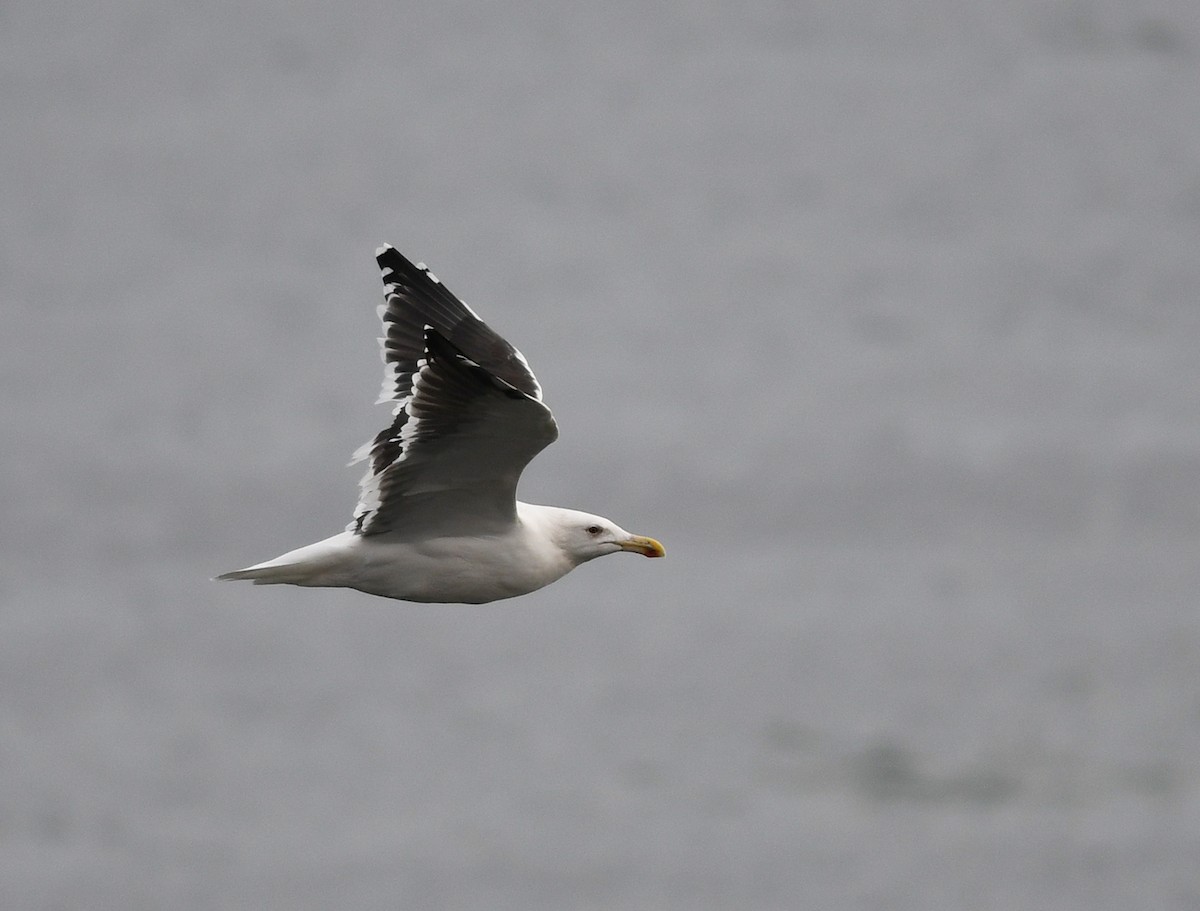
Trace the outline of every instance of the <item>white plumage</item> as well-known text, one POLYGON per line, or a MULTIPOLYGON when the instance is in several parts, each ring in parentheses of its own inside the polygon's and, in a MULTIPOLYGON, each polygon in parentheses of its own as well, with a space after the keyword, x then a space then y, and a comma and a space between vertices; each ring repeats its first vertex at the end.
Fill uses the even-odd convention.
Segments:
POLYGON ((385 286, 385 303, 378 309, 385 329, 380 344, 386 372, 380 402, 394 402, 392 423, 356 452, 354 461, 369 460, 353 519, 344 532, 260 564, 218 576, 222 580, 250 579, 257 583, 348 588, 409 601, 482 603, 527 593, 551 583, 585 561, 622 550, 659 558, 665 552, 656 540, 628 533, 607 519, 570 509, 521 503, 516 498, 517 481, 526 464, 557 437, 557 425, 543 401, 541 388, 522 355, 444 287, 423 264, 413 264, 389 245, 375 251, 385 286))

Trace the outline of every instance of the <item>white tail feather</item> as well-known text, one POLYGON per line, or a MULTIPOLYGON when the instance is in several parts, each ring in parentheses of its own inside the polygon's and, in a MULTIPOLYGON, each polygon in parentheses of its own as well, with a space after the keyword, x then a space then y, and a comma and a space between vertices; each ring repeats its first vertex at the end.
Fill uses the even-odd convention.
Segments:
POLYGON ((276 565, 266 564, 246 568, 217 575, 216 580, 221 581, 251 580, 255 585, 270 584, 304 584, 300 580, 305 573, 305 567, 294 565, 276 565))
POLYGON ((250 580, 255 584, 288 584, 306 586, 335 586, 344 584, 341 578, 345 572, 348 553, 346 545, 350 536, 344 532, 327 539, 289 552, 269 561, 219 575, 215 580, 222 581, 250 580))

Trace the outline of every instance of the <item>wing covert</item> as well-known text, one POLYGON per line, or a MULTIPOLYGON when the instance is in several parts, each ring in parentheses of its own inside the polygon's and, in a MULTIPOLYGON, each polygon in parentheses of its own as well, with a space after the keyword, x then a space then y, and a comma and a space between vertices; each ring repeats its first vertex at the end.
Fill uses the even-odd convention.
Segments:
POLYGON ((397 389, 393 422, 358 452, 357 458, 370 457, 369 469, 360 483, 360 501, 348 529, 364 535, 391 533, 402 535, 408 526, 427 536, 433 529, 445 533, 485 533, 503 528, 515 520, 516 486, 524 466, 557 436, 557 427, 549 410, 540 400, 470 358, 431 324, 422 327, 421 351, 409 370, 396 371, 404 386, 397 389))

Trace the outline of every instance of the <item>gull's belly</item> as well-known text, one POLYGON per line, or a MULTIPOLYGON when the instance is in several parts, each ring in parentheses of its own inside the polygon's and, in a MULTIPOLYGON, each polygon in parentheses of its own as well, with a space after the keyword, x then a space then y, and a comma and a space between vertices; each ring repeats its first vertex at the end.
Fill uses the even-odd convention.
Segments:
POLYGON ((517 596, 540 588, 561 577, 572 567, 564 561, 550 559, 529 548, 520 537, 471 537, 467 538, 442 538, 410 543, 397 543, 368 538, 362 540, 362 561, 350 586, 370 594, 418 602, 481 603, 517 596))

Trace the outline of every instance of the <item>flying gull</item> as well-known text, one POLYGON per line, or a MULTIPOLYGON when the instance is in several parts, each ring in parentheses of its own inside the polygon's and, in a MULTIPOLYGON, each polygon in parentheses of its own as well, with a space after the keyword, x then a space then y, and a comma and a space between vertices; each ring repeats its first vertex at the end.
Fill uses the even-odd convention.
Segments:
POLYGON ((380 341, 385 376, 379 402, 394 402, 392 423, 356 452, 352 463, 369 460, 353 519, 343 532, 262 563, 221 575, 217 579, 321 587, 347 587, 380 596, 410 601, 480 603, 521 595, 544 587, 590 559, 623 551, 661 558, 665 551, 656 539, 630 534, 606 518, 570 509, 524 503, 516 499, 517 482, 524 467, 558 436, 557 426, 525 358, 447 289, 423 263, 414 264, 389 245, 375 251, 385 287, 385 303, 378 308, 385 332, 380 341))

